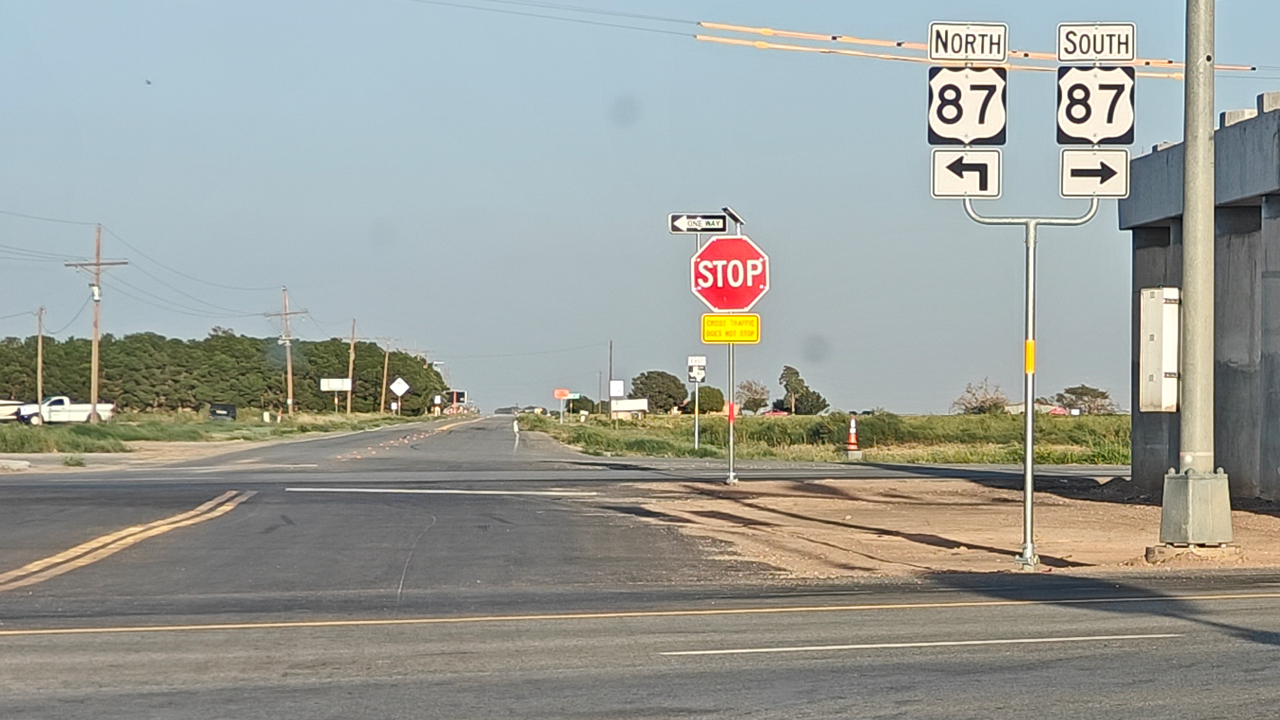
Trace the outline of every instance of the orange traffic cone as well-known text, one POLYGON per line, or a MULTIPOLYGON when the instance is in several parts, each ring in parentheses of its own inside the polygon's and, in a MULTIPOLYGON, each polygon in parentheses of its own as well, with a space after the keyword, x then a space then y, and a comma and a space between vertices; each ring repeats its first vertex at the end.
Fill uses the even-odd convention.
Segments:
POLYGON ((859 447, 857 436, 856 416, 851 414, 847 439, 846 444, 847 459, 853 461, 857 461, 862 459, 862 453, 859 447))

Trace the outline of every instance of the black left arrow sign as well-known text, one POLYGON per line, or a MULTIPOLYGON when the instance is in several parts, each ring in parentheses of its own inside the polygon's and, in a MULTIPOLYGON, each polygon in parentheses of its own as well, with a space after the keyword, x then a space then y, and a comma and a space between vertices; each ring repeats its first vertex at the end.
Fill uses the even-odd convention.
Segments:
POLYGON ((1098 168, 1074 168, 1069 171, 1072 178, 1087 178, 1091 177, 1098 178, 1100 184, 1104 184, 1118 174, 1118 172, 1100 160, 1098 168))
POLYGON ((965 163, 963 156, 957 158, 950 164, 946 168, 962 180, 966 173, 974 172, 978 173, 978 191, 987 191, 988 185, 989 166, 984 163, 965 163))

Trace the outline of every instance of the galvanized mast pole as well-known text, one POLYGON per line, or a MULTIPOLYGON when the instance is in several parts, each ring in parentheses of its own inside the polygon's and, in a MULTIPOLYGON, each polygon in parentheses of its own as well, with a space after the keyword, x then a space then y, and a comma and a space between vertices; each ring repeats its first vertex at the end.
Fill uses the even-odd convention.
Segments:
POLYGON ((1098 197, 1091 198, 1090 208, 1084 215, 1074 218, 984 217, 977 214, 973 207, 971 198, 965 197, 964 203, 966 214, 976 222, 986 225, 1022 225, 1025 229, 1026 261, 1024 358, 1024 444, 1023 477, 1024 481, 1023 504, 1023 538, 1022 553, 1014 559, 1020 568, 1033 569, 1040 560, 1035 552, 1033 515, 1034 479, 1035 299, 1037 229, 1041 225, 1064 226, 1081 226, 1094 218, 1099 206, 1098 197))
POLYGON ((1179 468, 1165 476, 1160 537, 1161 544, 1220 545, 1233 541, 1228 476, 1215 467, 1214 409, 1215 181, 1214 121, 1214 0, 1188 0, 1186 7, 1186 48, 1184 122, 1184 185, 1182 229, 1183 261, 1180 387, 1180 439, 1179 468))

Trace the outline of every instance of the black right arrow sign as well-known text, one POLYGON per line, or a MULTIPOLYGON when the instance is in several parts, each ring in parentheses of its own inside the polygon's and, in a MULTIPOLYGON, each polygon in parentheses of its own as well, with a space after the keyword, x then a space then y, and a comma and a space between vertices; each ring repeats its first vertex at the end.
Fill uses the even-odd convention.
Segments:
POLYGON ((1087 178, 1091 177, 1098 178, 1100 184, 1104 184, 1119 173, 1104 162, 1100 161, 1098 168, 1074 168, 1069 171, 1072 178, 1087 178))

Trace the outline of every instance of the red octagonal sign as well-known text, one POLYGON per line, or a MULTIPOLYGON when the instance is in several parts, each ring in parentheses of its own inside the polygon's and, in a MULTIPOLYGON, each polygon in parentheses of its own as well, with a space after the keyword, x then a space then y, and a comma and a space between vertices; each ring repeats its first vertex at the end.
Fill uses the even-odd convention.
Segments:
POLYGON ((693 256, 691 261, 692 291, 715 312, 741 312, 750 310, 769 288, 769 258, 747 236, 723 236, 713 238, 693 256))

